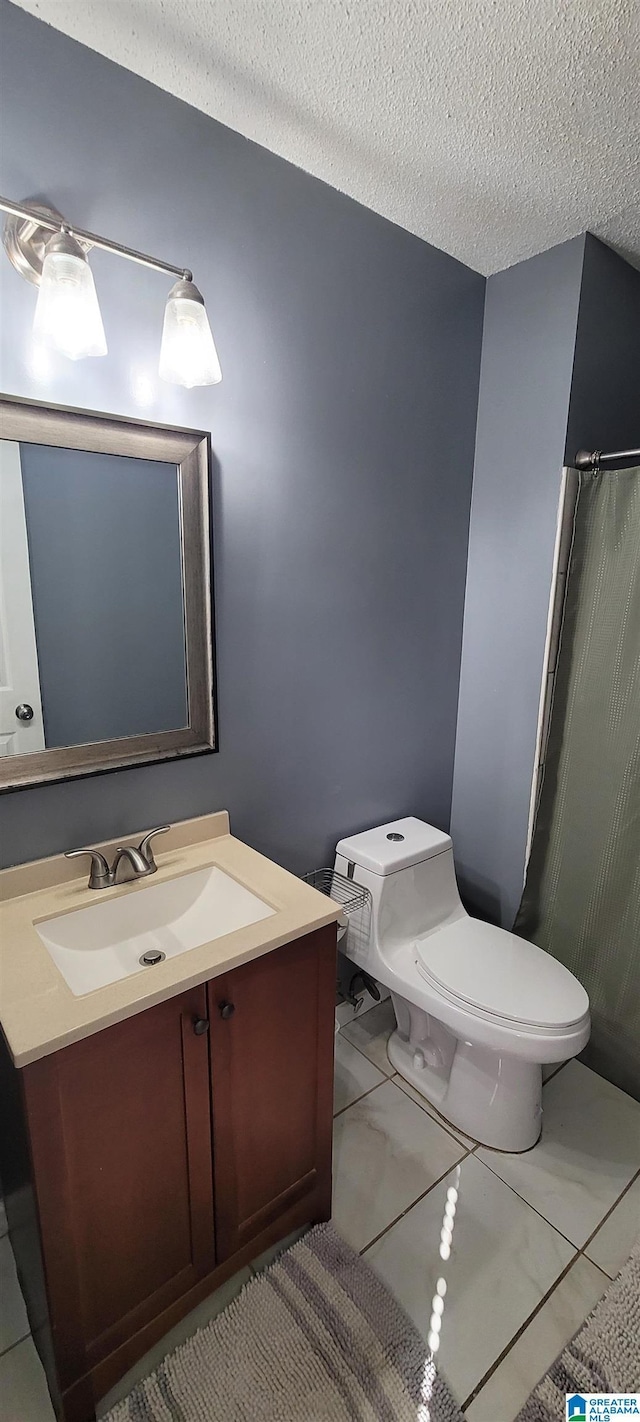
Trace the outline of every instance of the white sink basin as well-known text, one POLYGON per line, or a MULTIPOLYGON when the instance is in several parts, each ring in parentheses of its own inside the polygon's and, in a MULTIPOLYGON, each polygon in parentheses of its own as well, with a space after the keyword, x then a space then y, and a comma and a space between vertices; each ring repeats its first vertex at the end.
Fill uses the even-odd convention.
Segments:
POLYGON ((80 996, 138 972, 152 972, 154 968, 140 963, 142 955, 159 953, 170 958, 273 915, 275 910, 217 867, 207 867, 162 883, 137 885, 121 895, 41 922, 35 926, 41 939, 75 996, 80 996))

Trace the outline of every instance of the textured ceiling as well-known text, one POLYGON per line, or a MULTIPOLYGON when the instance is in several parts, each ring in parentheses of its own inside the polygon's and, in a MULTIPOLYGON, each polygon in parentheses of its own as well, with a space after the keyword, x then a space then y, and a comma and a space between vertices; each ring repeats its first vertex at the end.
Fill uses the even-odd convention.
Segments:
POLYGON ((589 228, 640 264, 640 0, 17 0, 21 7, 202 110, 488 275, 589 228))

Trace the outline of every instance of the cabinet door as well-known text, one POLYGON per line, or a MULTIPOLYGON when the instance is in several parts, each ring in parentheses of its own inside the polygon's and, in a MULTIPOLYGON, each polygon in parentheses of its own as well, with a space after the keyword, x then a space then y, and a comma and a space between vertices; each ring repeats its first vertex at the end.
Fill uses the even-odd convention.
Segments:
POLYGON ((29 1123, 51 1315, 63 1388, 116 1348, 214 1267, 214 1239, 208 1046, 206 1032, 195 1033, 194 1022, 206 1018, 206 987, 200 987, 175 997, 39 1061, 24 1070, 24 1090, 29 1123))
POLYGON ((217 1250, 221 1261, 243 1246, 304 1195, 314 1191, 328 1215, 330 1197, 336 939, 335 925, 316 931, 209 983, 217 1250))

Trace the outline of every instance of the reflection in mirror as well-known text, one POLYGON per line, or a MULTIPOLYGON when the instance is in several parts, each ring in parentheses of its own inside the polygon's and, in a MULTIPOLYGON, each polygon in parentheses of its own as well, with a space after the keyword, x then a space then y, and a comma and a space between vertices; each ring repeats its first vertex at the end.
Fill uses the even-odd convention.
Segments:
POLYGON ((188 725, 188 711, 178 469, 175 463, 2 439, 0 443, 0 754, 7 756, 177 730, 188 725))
POLYGON ((0 791, 180 756, 208 753, 216 749, 210 502, 210 439, 207 433, 29 401, 0 395, 0 791))

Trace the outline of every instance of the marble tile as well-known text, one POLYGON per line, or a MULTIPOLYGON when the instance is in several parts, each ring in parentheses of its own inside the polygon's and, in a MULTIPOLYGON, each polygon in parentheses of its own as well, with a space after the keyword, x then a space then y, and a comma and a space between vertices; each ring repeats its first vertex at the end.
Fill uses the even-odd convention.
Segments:
POLYGON ((28 1225, 21 1225, 12 1230, 11 1239, 15 1257, 20 1261, 21 1274, 30 1282, 30 1300, 29 1329, 34 1335, 47 1319, 48 1310, 45 1281, 42 1270, 39 1235, 34 1220, 28 1225))
POLYGON ((439 1114, 435 1107, 430 1104, 413 1085, 398 1074, 392 1078, 394 1082, 401 1089, 445 1129, 469 1149, 473 1149, 476 1143, 473 1139, 465 1135, 439 1114))
POLYGON ((342 1110, 385 1080, 384 1075, 360 1052, 339 1033, 335 1040, 334 1097, 334 1113, 342 1110))
POLYGON ((18 1280, 13 1252, 8 1235, 4 1235, 0 1240, 0 1354, 11 1347, 29 1333, 29 1324, 23 1299, 18 1280))
POLYGON ((586 1248, 584 1253, 612 1278, 618 1273, 628 1258, 635 1242, 640 1236, 640 1178, 639 1176, 617 1205, 586 1248))
MULTIPOLYGON (((30 1185, 25 1185, 11 1192, 9 1212, 11 1216, 11 1223, 12 1229, 32 1222, 34 1210, 33 1193, 30 1185)), ((7 1215, 6 1225, 8 1229, 8 1216, 7 1215)), ((5 1212, 7 1208, 7 1203, 5 1199, 5 1212)))
POLYGON ((465 1410, 465 1417, 472 1422, 495 1422, 515 1418, 531 1392, 581 1325, 605 1291, 609 1283, 607 1276, 581 1255, 518 1339, 473 1401, 465 1410))
POLYGON ((0 1357, 0 1422, 55 1422, 55 1415, 47 1387, 44 1371, 32 1339, 29 1337, 0 1357))
POLYGON ((391 1082, 386 1082, 337 1117, 334 1124, 334 1185, 333 1218, 337 1228, 355 1248, 361 1250, 422 1194, 461 1157, 464 1148, 391 1082))
POLYGON ((386 1075, 390 1077, 395 1074, 395 1069, 390 1062, 387 1053, 387 1042, 390 1035, 397 1025, 391 999, 388 998, 375 1006, 362 1016, 357 1017, 350 1023, 342 1028, 342 1035, 367 1057, 386 1075))
POLYGON ((120 1379, 113 1389, 100 1400, 96 1408, 97 1417, 102 1418, 117 1402, 126 1397, 136 1384, 155 1370, 166 1356, 219 1314, 235 1299, 252 1276, 249 1268, 243 1268, 177 1324, 120 1379))
POLYGON ((533 1149, 521 1155, 508 1155, 482 1147, 476 1152, 479 1158, 577 1246, 582 1246, 640 1167, 640 1104, 577 1061, 570 1061, 543 1089, 544 1114, 542 1138, 533 1149))
POLYGON ((467 1398, 572 1258, 573 1247, 473 1155, 468 1156, 364 1254, 415 1322, 423 1337, 430 1340, 432 1302, 441 1279, 445 1288, 437 1358, 460 1403, 467 1398), (451 1239, 442 1238, 445 1207, 455 1207, 451 1239), (450 1190, 457 1190, 457 1196, 447 1197, 450 1190))

